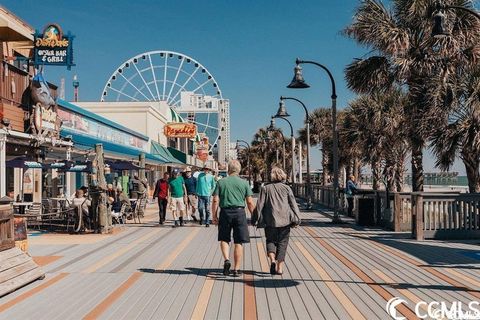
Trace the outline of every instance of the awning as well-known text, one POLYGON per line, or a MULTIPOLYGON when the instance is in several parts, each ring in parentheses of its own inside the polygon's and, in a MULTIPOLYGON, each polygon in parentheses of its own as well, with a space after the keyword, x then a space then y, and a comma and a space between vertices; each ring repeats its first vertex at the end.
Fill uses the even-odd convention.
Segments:
POLYGON ((154 141, 151 141, 151 154, 156 155, 164 159, 167 163, 185 165, 187 161, 182 161, 177 158, 173 155, 172 154, 168 148, 163 146, 159 143, 154 141))
POLYGON ((65 171, 72 172, 91 172, 91 163, 87 163, 85 164, 75 164, 75 165, 71 167, 67 170, 65 171))
POLYGON ((29 160, 24 157, 19 157, 5 162, 7 168, 8 167, 13 168, 34 169, 42 169, 43 165, 40 163, 35 161, 29 160))
POLYGON ((187 161, 187 155, 181 151, 170 147, 169 146, 168 150, 172 156, 182 163, 186 163, 187 161))
POLYGON ((93 149, 97 143, 101 143, 103 146, 105 157, 116 160, 125 160, 131 158, 137 160, 139 155, 144 152, 146 160, 147 164, 161 165, 167 163, 168 161, 159 155, 152 154, 141 150, 117 144, 100 140, 96 138, 90 137, 85 135, 81 135, 68 130, 62 129, 61 133, 62 137, 71 136, 74 143, 75 148, 84 150, 93 149))
POLYGON ((129 161, 106 161, 106 165, 107 163, 109 165, 111 170, 118 171, 128 170, 129 171, 133 170, 137 170, 141 169, 141 167, 129 161))

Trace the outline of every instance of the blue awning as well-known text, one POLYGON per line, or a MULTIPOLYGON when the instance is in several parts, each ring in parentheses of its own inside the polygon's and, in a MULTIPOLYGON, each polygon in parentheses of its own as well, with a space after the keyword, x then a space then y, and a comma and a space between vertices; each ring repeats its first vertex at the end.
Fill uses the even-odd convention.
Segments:
POLYGON ((19 157, 5 162, 6 167, 18 168, 29 169, 41 169, 44 167, 41 163, 28 159, 25 157, 19 157))
POLYGON ((129 157, 137 159, 140 154, 143 153, 145 154, 146 162, 150 164, 160 165, 170 162, 164 158, 160 155, 153 154, 137 149, 105 141, 92 137, 76 133, 67 129, 61 129, 61 137, 71 136, 74 143, 74 147, 77 148, 86 150, 87 149, 92 149, 96 146, 94 145, 100 143, 103 145, 104 151, 106 157, 112 159, 124 159, 129 157))

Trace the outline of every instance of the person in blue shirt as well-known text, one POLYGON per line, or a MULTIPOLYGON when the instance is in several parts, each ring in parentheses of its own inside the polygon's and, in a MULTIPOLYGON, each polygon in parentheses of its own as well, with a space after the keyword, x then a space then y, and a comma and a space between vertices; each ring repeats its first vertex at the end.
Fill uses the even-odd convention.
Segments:
POLYGON ((196 190, 197 184, 197 179, 193 176, 192 175, 192 171, 190 167, 187 167, 184 171, 184 177, 185 185, 187 193, 186 204, 186 214, 188 218, 188 212, 190 208, 191 214, 191 218, 195 221, 197 221, 195 214, 197 206, 197 202, 198 202, 196 190))
POLYGON ((345 190, 348 206, 348 216, 353 216, 354 199, 354 195, 357 191, 357 185, 355 181, 355 176, 351 175, 348 180, 347 183, 345 190))
POLYGON ((200 218, 200 224, 201 226, 204 222, 206 227, 209 227, 210 222, 209 218, 211 213, 210 205, 211 199, 212 194, 215 188, 215 181, 210 169, 209 167, 204 167, 202 171, 197 178, 196 192, 198 199, 198 207, 200 218))

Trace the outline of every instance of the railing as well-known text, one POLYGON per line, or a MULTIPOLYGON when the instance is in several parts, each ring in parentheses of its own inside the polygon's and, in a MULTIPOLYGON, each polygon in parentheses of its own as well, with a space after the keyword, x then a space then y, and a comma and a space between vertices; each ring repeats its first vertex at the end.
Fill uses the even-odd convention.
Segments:
POLYGON ((0 65, 0 99, 15 103, 19 105, 21 104, 22 96, 29 84, 29 74, 26 72, 4 61, 0 65))
MULTIPOLYGON (((334 194, 333 187, 329 186, 316 185, 314 184, 311 186, 312 190, 312 203, 318 203, 327 207, 333 208, 334 202, 334 194)), ((292 186, 295 196, 302 198, 306 198, 307 192, 305 184, 294 184, 292 186)), ((339 210, 345 213, 347 212, 347 208, 345 195, 341 192, 339 195, 339 210)))
POLYGON ((436 194, 421 192, 423 193, 412 193, 412 231, 413 235, 417 240, 430 239, 457 239, 480 238, 480 194, 436 194))
POLYGON ((0 205, 0 252, 15 247, 14 234, 14 223, 13 210, 11 204, 7 204, 3 205, 0 205))
MULTIPOLYGON (((354 201, 355 215, 358 221, 358 215, 359 201, 370 198, 373 202, 373 218, 374 224, 397 232, 412 232, 412 236, 419 240, 428 239, 447 239, 480 237, 480 194, 467 194, 456 192, 446 192, 442 193, 434 192, 411 193, 407 192, 392 192, 368 190, 360 190, 354 201)), ((333 208, 334 195, 332 186, 312 185, 312 202, 328 207, 333 208)), ((306 184, 294 184, 293 189, 296 196, 302 198, 306 198, 306 184)), ((345 193, 339 192, 339 211, 346 213, 347 209, 345 193)))

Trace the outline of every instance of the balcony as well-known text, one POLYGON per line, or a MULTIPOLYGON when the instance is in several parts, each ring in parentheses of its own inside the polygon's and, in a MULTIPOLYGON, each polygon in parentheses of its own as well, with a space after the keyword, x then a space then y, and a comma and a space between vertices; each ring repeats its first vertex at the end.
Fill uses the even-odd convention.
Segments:
POLYGON ((3 61, 0 65, 0 116, 2 115, 10 121, 12 130, 24 132, 24 110, 21 108, 22 96, 29 84, 29 74, 26 72, 19 69, 14 66, 3 61))
POLYGON ((0 97, 3 103, 8 102, 12 102, 21 105, 22 95, 29 84, 29 74, 26 72, 4 61, 0 65, 0 97))

